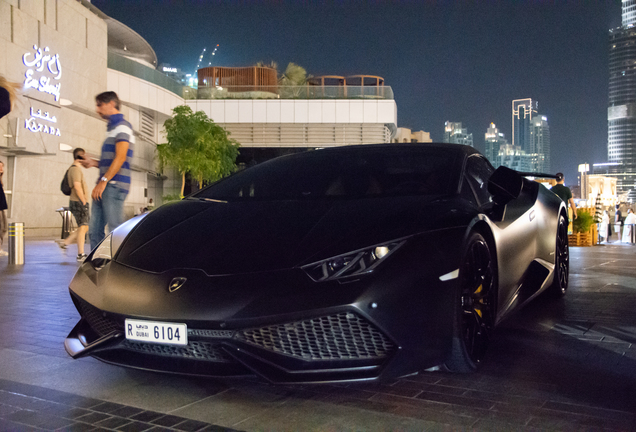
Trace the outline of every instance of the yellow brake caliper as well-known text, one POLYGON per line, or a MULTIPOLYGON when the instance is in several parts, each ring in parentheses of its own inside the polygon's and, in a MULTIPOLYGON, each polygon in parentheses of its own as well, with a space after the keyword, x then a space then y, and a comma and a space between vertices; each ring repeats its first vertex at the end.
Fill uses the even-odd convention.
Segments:
MULTIPOLYGON (((474 304, 474 309, 476 313, 481 317, 479 318, 483 318, 481 309, 481 305, 483 305, 483 298, 480 298, 478 302, 478 304, 474 304)), ((483 287, 484 286, 480 284, 474 294, 478 294, 482 291, 483 287)))

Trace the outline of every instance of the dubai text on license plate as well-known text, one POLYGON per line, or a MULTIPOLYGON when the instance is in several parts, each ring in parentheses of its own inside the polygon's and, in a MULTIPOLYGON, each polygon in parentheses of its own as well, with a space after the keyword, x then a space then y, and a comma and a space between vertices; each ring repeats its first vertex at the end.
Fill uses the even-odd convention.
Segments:
POLYGON ((125 319, 125 339, 145 342, 162 344, 183 345, 187 345, 187 324, 148 321, 142 320, 125 319))

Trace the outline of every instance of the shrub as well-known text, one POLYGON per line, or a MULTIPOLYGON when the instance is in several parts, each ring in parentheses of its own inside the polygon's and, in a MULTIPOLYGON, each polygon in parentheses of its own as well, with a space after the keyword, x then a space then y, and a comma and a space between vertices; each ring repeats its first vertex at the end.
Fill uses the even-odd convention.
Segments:
POLYGON ((594 218, 592 214, 585 212, 581 211, 577 213, 577 218, 573 222, 573 228, 575 232, 579 232, 584 233, 589 231, 591 227, 594 223, 594 218))

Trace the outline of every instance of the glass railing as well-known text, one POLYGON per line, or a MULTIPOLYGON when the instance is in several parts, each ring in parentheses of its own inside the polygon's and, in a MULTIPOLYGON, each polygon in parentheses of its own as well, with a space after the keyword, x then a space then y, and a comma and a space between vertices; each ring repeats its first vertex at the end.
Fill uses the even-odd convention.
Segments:
POLYGON ((150 82, 174 93, 178 96, 184 98, 184 86, 161 72, 120 55, 110 52, 108 54, 108 68, 119 71, 144 80, 150 82))
POLYGON ((387 99, 395 99, 391 86, 314 86, 310 85, 300 86, 257 86, 241 85, 239 86, 210 86, 204 87, 200 86, 196 89, 187 89, 184 93, 184 99, 376 99, 380 100, 387 99))

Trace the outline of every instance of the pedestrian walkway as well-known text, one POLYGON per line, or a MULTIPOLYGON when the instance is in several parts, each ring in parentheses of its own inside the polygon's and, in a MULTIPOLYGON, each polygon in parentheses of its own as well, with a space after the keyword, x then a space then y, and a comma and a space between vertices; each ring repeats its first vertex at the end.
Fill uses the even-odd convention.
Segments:
POLYGON ((443 372, 427 372, 381 384, 277 386, 256 379, 220 380, 164 375, 107 365, 89 357, 73 361, 64 351, 63 340, 79 318, 66 289, 78 265, 72 252, 61 253, 52 240, 27 240, 24 266, 8 266, 6 258, 0 256, 0 430, 232 431, 343 431, 550 430, 636 430, 636 265, 636 246, 614 244, 585 248, 571 248, 571 270, 570 289, 564 300, 539 299, 497 329, 483 368, 476 374, 456 375, 443 372))

